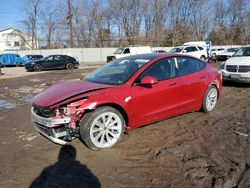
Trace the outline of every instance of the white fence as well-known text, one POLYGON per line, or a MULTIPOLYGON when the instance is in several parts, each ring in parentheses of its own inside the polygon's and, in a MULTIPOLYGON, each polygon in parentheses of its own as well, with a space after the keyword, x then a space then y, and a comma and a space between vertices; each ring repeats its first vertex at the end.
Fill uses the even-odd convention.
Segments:
MULTIPOLYGON (((9 53, 16 53, 22 56, 30 54, 36 54, 45 56, 58 54, 62 54, 71 56, 77 58, 81 63, 88 64, 100 64, 106 61, 106 57, 115 51, 118 48, 66 48, 62 49, 50 49, 30 50, 26 50, 12 51, 9 53)), ((157 50, 165 50, 167 51, 173 47, 151 47, 152 51, 157 50)), ((240 45, 226 45, 222 46, 213 46, 213 48, 222 48, 237 47, 240 45)), ((7 51, 3 52, 7 54, 7 51)))
MULTIPOLYGON (((106 61, 107 56, 114 52, 117 48, 66 48, 62 49, 49 49, 29 50, 25 50, 13 51, 9 52, 5 51, 4 53, 16 53, 20 55, 21 56, 33 54, 46 56, 51 55, 59 54, 68 55, 76 58, 80 61, 78 62, 89 64, 98 64, 102 63, 106 61)), ((151 49, 153 50, 157 50, 162 49, 167 50, 171 48, 166 47, 155 47, 151 49)))

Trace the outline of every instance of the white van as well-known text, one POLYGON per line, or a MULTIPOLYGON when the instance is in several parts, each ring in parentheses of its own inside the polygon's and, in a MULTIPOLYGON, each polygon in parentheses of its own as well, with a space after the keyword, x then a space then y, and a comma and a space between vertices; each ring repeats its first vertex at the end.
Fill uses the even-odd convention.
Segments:
POLYGON ((118 48, 115 52, 108 56, 107 57, 107 62, 109 62, 113 60, 128 56, 133 55, 139 54, 152 53, 152 51, 150 47, 151 46, 129 46, 131 47, 119 48, 118 48))

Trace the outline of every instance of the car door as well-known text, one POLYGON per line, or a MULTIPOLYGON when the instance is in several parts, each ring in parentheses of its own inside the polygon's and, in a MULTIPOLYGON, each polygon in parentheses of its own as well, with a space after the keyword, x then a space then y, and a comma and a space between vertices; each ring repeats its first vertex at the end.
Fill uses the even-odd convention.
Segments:
POLYGON ((177 64, 177 69, 176 73, 178 77, 183 79, 185 82, 182 89, 183 93, 182 97, 183 103, 183 110, 186 111, 194 110, 200 105, 207 87, 207 76, 205 72, 202 70, 204 69, 206 64, 203 62, 194 58, 188 57, 175 57, 177 64))
POLYGON ((68 60, 66 57, 67 56, 60 55, 56 55, 54 58, 55 64, 55 68, 65 68, 66 66, 66 64, 68 60))
POLYGON ((181 105, 182 85, 186 83, 181 79, 176 77, 175 68, 176 70, 174 59, 172 58, 167 58, 159 61, 155 63, 146 69, 135 81, 135 85, 131 87, 132 98, 133 116, 131 124, 132 124, 136 127, 140 125, 150 123, 164 118, 173 116, 179 113, 181 108, 180 103, 181 105), (155 84, 150 86, 143 86, 138 83, 146 76, 150 76, 154 77, 159 81, 155 84))
POLYGON ((51 69, 54 68, 55 64, 54 57, 54 55, 53 55, 46 57, 41 63, 43 68, 47 69, 51 69))

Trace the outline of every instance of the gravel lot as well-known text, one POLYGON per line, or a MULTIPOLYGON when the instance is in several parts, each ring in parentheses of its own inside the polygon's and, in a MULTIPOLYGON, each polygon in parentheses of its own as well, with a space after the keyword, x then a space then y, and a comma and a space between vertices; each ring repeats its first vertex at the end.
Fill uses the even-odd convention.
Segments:
POLYGON ((96 67, 82 67, 74 71, 61 70, 33 73, 25 73, 22 67, 15 68, 2 68, 4 75, 0 76, 0 130, 2 134, 0 138, 0 187, 101 187, 107 188, 128 187, 171 187, 175 188, 204 187, 234 187, 245 188, 250 187, 250 144, 249 140, 250 134, 250 86, 245 84, 224 83, 222 95, 216 109, 212 112, 207 114, 200 112, 190 113, 139 128, 124 136, 119 144, 110 149, 99 151, 93 151, 89 149, 78 140, 74 140, 70 146, 60 146, 52 143, 37 133, 32 126, 30 119, 30 110, 32 98, 46 87, 47 83, 54 82, 63 79, 77 79, 83 77, 96 67))

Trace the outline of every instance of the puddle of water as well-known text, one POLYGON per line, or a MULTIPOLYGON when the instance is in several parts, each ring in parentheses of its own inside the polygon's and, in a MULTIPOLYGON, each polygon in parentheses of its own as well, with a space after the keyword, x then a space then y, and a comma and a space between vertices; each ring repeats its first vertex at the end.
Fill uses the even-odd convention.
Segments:
POLYGON ((29 103, 32 103, 32 101, 34 97, 34 96, 29 95, 27 96, 23 96, 19 99, 21 100, 29 103))
POLYGON ((0 99, 0 110, 3 109, 12 109, 16 108, 16 104, 8 102, 9 101, 3 100, 0 99))

